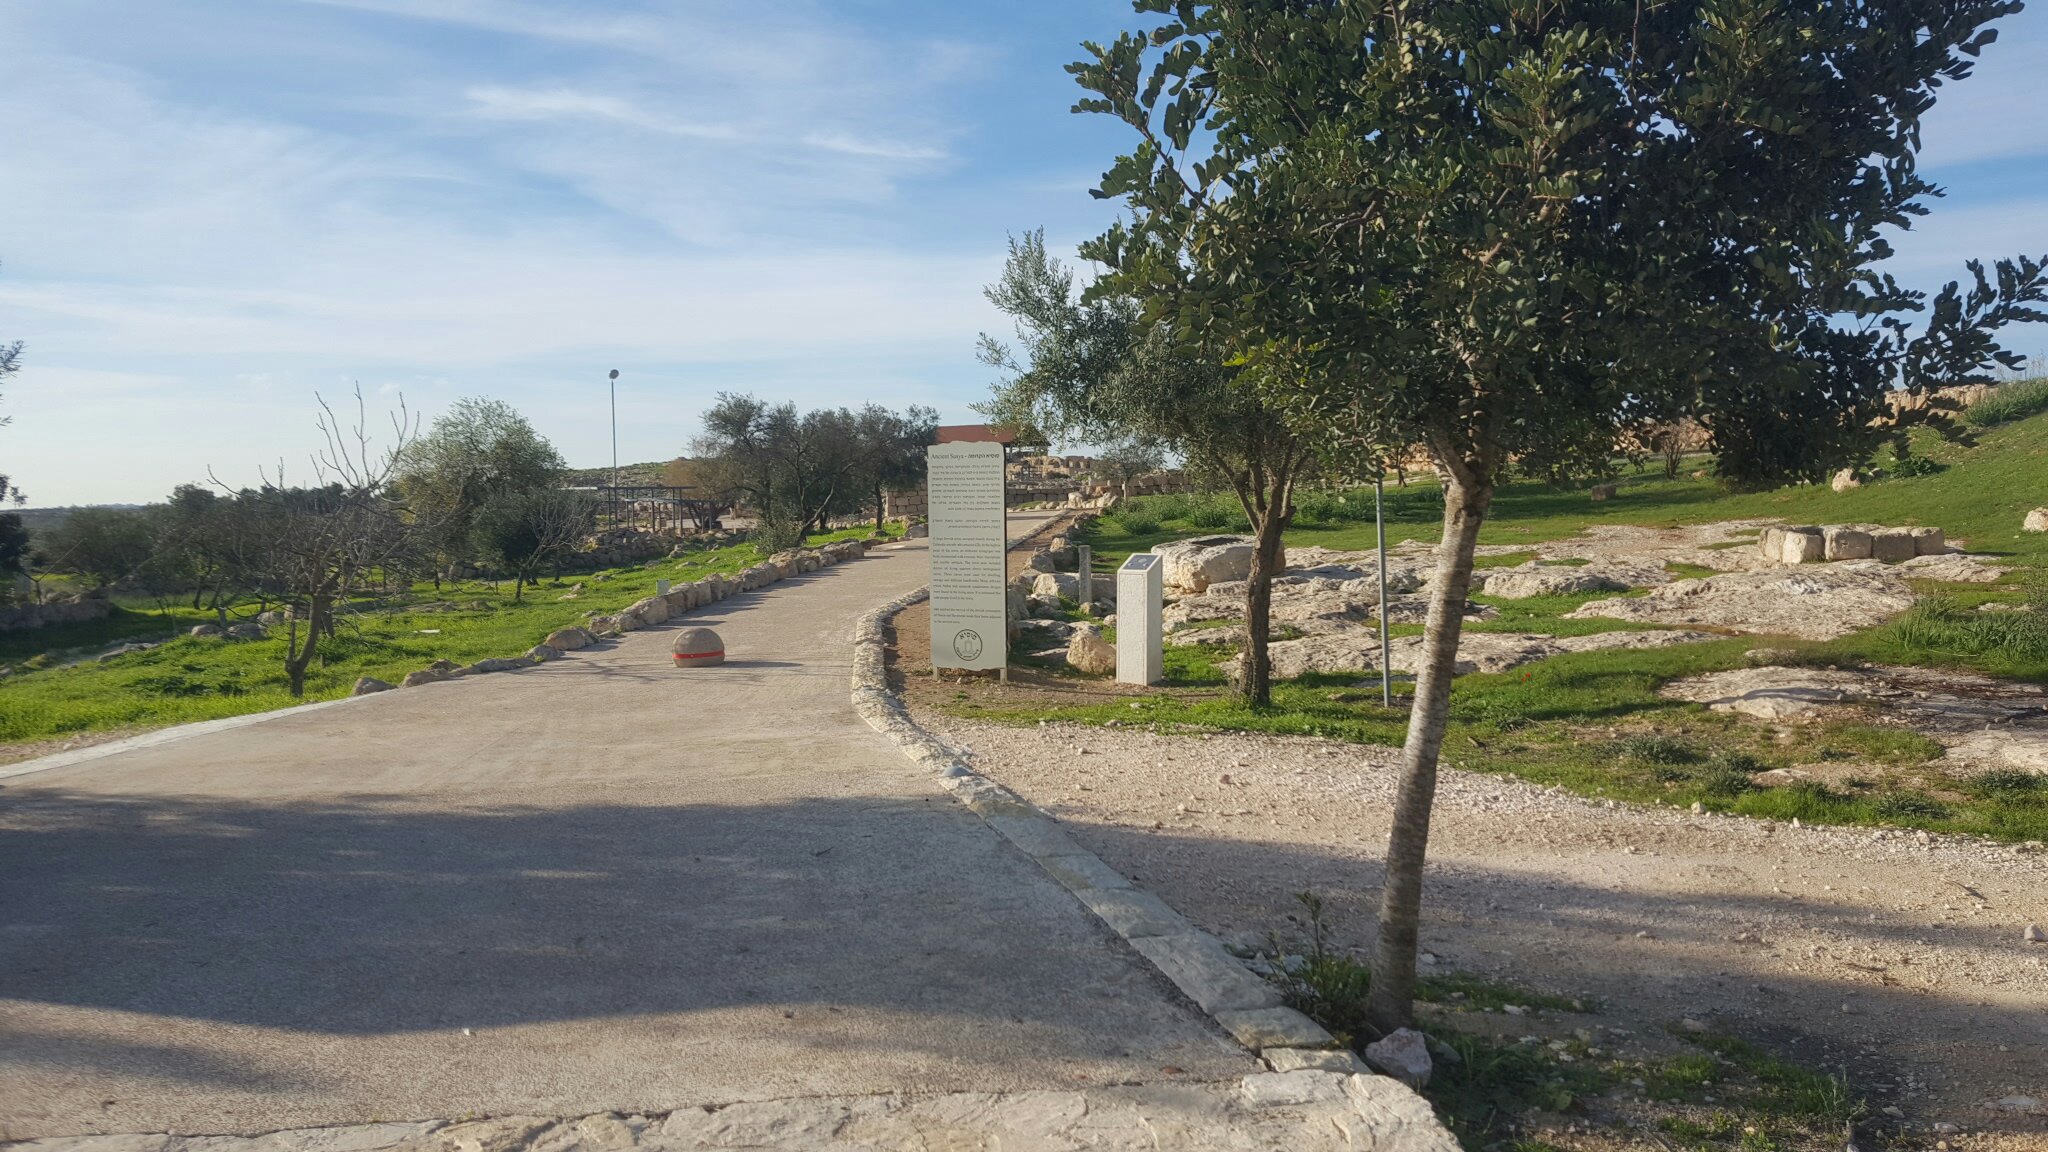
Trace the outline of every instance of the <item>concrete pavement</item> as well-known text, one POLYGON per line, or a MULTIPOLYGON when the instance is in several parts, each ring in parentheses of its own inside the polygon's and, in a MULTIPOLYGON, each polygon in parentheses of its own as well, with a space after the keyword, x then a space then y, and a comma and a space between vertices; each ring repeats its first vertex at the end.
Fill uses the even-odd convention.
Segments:
POLYGON ((925 581, 925 552, 912 546, 789 580, 547 666, 411 689, 19 776, 0 787, 0 1140, 109 1131, 241 1132, 480 1114, 634 1112, 795 1096, 1086 1088, 1123 1082, 1237 1077, 1257 1066, 1049 879, 856 718, 847 705, 849 623, 864 610, 925 581), (679 672, 666 666, 669 631, 699 622, 720 628, 732 658, 725 667, 679 672))

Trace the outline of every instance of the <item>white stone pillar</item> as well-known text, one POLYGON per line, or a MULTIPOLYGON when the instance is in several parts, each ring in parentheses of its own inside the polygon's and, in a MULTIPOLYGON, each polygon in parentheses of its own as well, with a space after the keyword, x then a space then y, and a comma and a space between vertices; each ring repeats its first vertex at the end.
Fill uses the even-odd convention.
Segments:
POLYGON ((1129 557, 1119 569, 1117 579, 1117 646, 1116 679, 1120 682, 1144 685, 1156 684, 1163 679, 1162 568, 1159 557, 1150 553, 1138 553, 1129 557))
POLYGON ((1086 545, 1077 545, 1075 549, 1077 558, 1077 598, 1082 612, 1089 612, 1093 601, 1092 548, 1086 545))

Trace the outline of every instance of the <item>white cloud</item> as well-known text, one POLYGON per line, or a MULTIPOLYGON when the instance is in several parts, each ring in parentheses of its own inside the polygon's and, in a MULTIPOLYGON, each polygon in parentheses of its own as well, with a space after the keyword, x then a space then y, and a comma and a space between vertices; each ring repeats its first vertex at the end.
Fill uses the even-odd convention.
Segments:
POLYGON ((876 140, 867 140, 843 133, 811 134, 804 138, 804 143, 813 147, 849 155, 898 160, 922 161, 947 159, 948 153, 942 149, 876 140))
POLYGON ((519 90, 496 86, 478 86, 464 92, 474 114, 482 118, 523 121, 543 121, 565 119, 596 119, 670 135, 710 140, 734 140, 741 134, 728 125, 698 124, 671 120, 653 115, 628 100, 559 88, 542 90, 519 90))

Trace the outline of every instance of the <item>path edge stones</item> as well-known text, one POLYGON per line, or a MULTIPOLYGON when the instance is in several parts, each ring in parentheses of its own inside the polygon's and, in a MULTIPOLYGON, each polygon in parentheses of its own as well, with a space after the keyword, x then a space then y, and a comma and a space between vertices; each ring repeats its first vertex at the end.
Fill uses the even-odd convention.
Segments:
MULTIPOLYGON (((854 626, 851 701, 856 713, 874 729, 893 740, 911 761, 934 772, 945 789, 1041 868, 1187 996, 1221 1028, 1278 1073, 1308 1068, 1371 1075, 1363 1063, 1310 1018, 1284 1005, 1278 989, 1242 965, 1218 939, 1194 926, 1154 895, 1139 888, 1069 836, 1056 819, 1007 788, 975 772, 960 754, 913 719, 902 696, 889 687, 886 670, 888 630, 897 614, 930 598, 928 586, 896 598, 859 617, 854 626)), ((1064 523, 1057 517, 1011 545, 1022 547, 1064 523)))

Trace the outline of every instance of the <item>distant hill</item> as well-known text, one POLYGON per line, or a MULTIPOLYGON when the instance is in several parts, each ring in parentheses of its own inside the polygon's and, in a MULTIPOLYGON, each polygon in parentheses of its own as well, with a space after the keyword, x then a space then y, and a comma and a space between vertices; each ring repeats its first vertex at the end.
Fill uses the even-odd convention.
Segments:
MULTIPOLYGON (((656 485, 662 483, 662 474, 669 461, 623 464, 618 467, 619 483, 623 485, 656 485)), ((564 485, 575 487, 591 487, 609 485, 612 481, 612 468, 608 465, 597 468, 576 468, 564 470, 564 485)))

